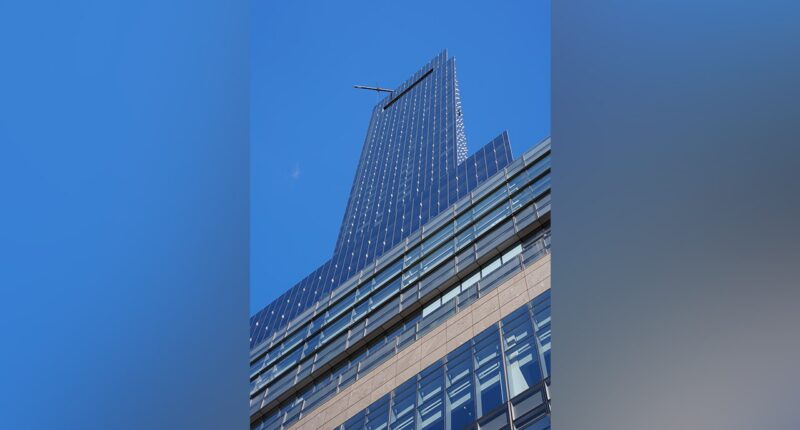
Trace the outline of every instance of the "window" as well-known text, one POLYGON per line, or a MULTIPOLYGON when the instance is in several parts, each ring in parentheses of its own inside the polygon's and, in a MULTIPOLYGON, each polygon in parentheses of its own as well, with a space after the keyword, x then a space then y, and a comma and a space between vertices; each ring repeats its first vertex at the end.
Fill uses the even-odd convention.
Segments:
POLYGON ((400 279, 397 280, 388 285, 381 287, 370 299, 370 308, 375 309, 379 305, 385 301, 400 290, 400 279))
POLYGON ((417 264, 412 267, 408 269, 403 273, 402 278, 402 282, 403 286, 409 285, 417 279, 419 273, 420 265, 421 264, 417 264))
POLYGON ((415 428, 414 411, 415 413, 416 381, 412 380, 395 390, 391 411, 391 425, 393 430, 411 430, 415 428))
POLYGON ((510 397, 514 397, 529 388, 539 383, 543 377, 540 370, 531 321, 526 312, 521 315, 511 315, 518 317, 509 323, 503 322, 503 334, 506 352, 510 397))
POLYGON ((285 340, 283 342, 282 350, 288 350, 300 343, 304 339, 307 334, 307 327, 303 327, 295 333, 285 340))
POLYGON ((502 219, 510 214, 510 208, 509 204, 504 203, 491 212, 480 220, 475 224, 476 235, 480 235, 501 221, 502 219))
POLYGON ((447 291, 442 297, 441 299, 442 303, 446 303, 454 298, 460 293, 461 289, 460 285, 456 285, 456 286, 447 291))
POLYGON ((418 429, 423 430, 444 429, 444 416, 442 395, 443 379, 441 367, 437 367, 421 377, 419 384, 418 397, 419 406, 418 411, 420 423, 418 429))
POLYGON ((476 283, 481 279, 481 275, 479 270, 469 278, 462 283, 461 286, 462 290, 463 290, 467 289, 476 283))
POLYGON ((339 302, 333 305, 329 308, 325 318, 325 322, 329 322, 336 317, 346 310, 355 300, 355 296, 353 291, 346 296, 339 302))
POLYGON ((323 343, 339 333, 346 328, 350 321, 352 315, 346 314, 340 318, 324 329, 321 336, 323 343))
POLYGON ((401 271, 403 264, 402 260, 398 260, 397 262, 388 267, 383 270, 374 278, 373 283, 374 285, 379 286, 387 280, 401 271))
POLYGON ((435 247, 445 239, 452 235, 453 231, 453 224, 451 223, 442 229, 433 236, 425 240, 422 244, 422 251, 426 252, 435 247))
POLYGON ((453 241, 449 241, 443 245, 437 250, 423 260, 422 265, 422 270, 426 271, 428 270, 448 256, 452 255, 453 251, 453 241))
POLYGON ((364 411, 362 411, 343 424, 343 430, 362 430, 364 427, 364 423, 365 415, 364 411))
POLYGON ((505 186, 502 187, 493 192, 493 193, 477 204, 474 207, 472 211, 474 219, 477 218, 482 214, 488 209, 502 199, 507 196, 507 190, 505 186))
POLYGON ((501 260, 502 259, 498 258, 486 265, 481 271, 482 277, 485 277, 501 266, 501 260))
POLYGON ((506 401, 503 379, 503 368, 500 347, 499 333, 495 330, 489 337, 475 344, 475 372, 477 380, 478 404, 478 416, 484 415, 506 401))
POLYGON ((474 233, 474 227, 470 226, 457 236, 456 243, 457 241, 457 248, 460 249, 464 246, 468 245, 473 241, 475 236, 474 233))
POLYGON ((472 370, 471 364, 472 358, 469 349, 457 358, 448 361, 446 373, 447 381, 447 406, 449 418, 449 429, 462 429, 475 420, 474 413, 474 408, 472 370))
POLYGON ((442 299, 438 298, 423 308, 422 315, 423 318, 427 317, 427 316, 433 312, 441 306, 441 300, 442 299))
POLYGON ((505 253, 502 257, 502 263, 504 264, 513 259, 522 252, 522 248, 521 244, 517 244, 511 249, 505 253))
POLYGON ((550 430, 550 416, 545 416, 532 423, 520 427, 521 430, 550 430))
POLYGON ((273 375, 277 376, 279 374, 288 368, 296 364, 300 356, 302 349, 298 348, 275 365, 273 369, 273 375))
POLYGON ((389 395, 385 396, 368 407, 367 412, 367 421, 366 430, 385 430, 388 428, 389 412, 389 395))

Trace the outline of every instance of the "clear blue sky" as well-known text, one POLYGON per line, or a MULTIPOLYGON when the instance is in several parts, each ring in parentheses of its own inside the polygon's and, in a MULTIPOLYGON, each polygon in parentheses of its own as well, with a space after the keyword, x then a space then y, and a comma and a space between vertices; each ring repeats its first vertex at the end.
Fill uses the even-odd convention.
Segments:
POLYGON ((455 56, 470 154, 507 128, 515 156, 550 134, 550 0, 488 2, 424 1, 393 1, 381 0, 338 2, 278 1, 254 0, 252 8, 252 33, 251 274, 251 314, 259 310, 331 256, 372 109, 377 100, 374 92, 352 89, 354 83, 395 88, 442 49, 455 56))

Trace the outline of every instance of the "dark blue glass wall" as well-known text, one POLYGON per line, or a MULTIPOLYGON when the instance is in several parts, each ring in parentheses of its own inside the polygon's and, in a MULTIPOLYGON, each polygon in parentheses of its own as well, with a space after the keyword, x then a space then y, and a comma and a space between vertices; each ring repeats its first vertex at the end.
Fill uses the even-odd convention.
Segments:
POLYGON ((374 108, 334 253, 344 256, 341 262, 348 265, 390 248, 409 233, 416 230, 429 219, 454 201, 455 191, 451 194, 448 185, 450 180, 461 181, 460 188, 466 189, 465 178, 444 174, 453 171, 466 157, 466 140, 463 131, 463 122, 457 123, 456 118, 461 116, 456 88, 455 60, 442 53, 421 69, 374 108))
POLYGON ((504 132, 468 158, 454 58, 448 58, 446 51, 437 56, 375 106, 372 116, 333 257, 251 318, 250 343, 255 346, 267 339, 377 258, 420 229, 424 224, 512 161, 509 138, 504 132))

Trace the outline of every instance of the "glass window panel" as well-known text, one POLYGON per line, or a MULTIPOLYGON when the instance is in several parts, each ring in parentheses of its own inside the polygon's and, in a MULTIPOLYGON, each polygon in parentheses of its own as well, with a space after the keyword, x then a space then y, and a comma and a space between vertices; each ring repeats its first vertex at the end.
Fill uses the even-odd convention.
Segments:
POLYGON ((428 305, 424 307, 422 313, 422 317, 424 318, 430 314, 441 306, 441 300, 439 297, 428 305))
POLYGON ((515 195, 511 198, 512 210, 516 210, 524 206, 532 200, 535 196, 532 189, 529 187, 525 187, 524 189, 515 195))
POLYGON ((550 187, 551 178, 549 174, 540 179, 530 186, 533 192, 534 196, 538 195, 550 187))
POLYGON ((508 418, 507 414, 505 410, 501 410, 492 416, 481 421, 479 425, 480 430, 506 430, 510 428, 508 422, 508 418))
POLYGON ((305 356, 309 355, 316 349, 319 344, 320 334, 317 334, 309 339, 304 347, 303 351, 303 355, 305 356))
POLYGON ((538 353, 536 349, 532 326, 529 318, 525 317, 516 319, 511 324, 503 326, 503 334, 506 350, 506 361, 509 384, 510 397, 514 397, 529 388, 541 382, 542 376, 538 361, 538 353))
POLYGON ((381 287, 370 299, 370 307, 373 309, 385 301, 400 290, 400 279, 397 280, 388 285, 381 287))
POLYGON ((520 430, 551 430, 550 423, 550 418, 548 414, 534 422, 520 427, 520 430))
POLYGON ((454 248, 453 240, 445 244, 423 260, 422 265, 422 271, 426 271, 430 269, 441 261, 445 258, 453 254, 454 248))
POLYGON ((283 359, 276 363, 273 369, 273 375, 277 375, 279 374, 288 368, 296 364, 301 354, 302 348, 298 348, 283 359))
POLYGON ((423 430, 444 429, 444 423, 443 384, 443 376, 440 367, 433 371, 422 378, 419 384, 419 406, 418 410, 420 423, 419 428, 423 430))
POLYGON ((345 314, 329 326, 324 329, 321 336, 321 340, 324 342, 335 336, 342 331, 347 327, 351 319, 351 315, 345 314))
POLYGON ((395 390, 395 395, 393 401, 392 407, 391 426, 392 430, 410 430, 415 428, 415 409, 416 387, 416 381, 412 380, 395 390))
POLYGON ((403 286, 408 285, 417 279, 419 272, 420 268, 420 264, 417 264, 412 267, 408 269, 404 272, 402 276, 403 282, 403 286))
POLYGON ((500 346, 500 341, 498 333, 494 332, 490 337, 475 346, 475 361, 478 397, 478 416, 482 416, 506 401, 505 386, 503 382, 503 367, 500 346))
POLYGON ((330 342, 325 346, 319 349, 316 355, 315 359, 315 363, 317 367, 318 367, 326 362, 333 356, 341 351, 341 349, 345 347, 347 339, 347 335, 343 334, 329 339, 330 342))
POLYGON ((462 286, 462 290, 458 297, 458 301, 457 301, 459 309, 464 309, 464 307, 477 300, 478 296, 477 285, 473 285, 465 289, 462 286))
POLYGON ((268 354, 251 364, 250 369, 250 374, 251 376, 257 373, 262 369, 265 367, 265 361, 269 359, 269 354, 268 354))
POLYGON ((422 244, 422 252, 426 252, 429 250, 434 248, 440 243, 451 236, 453 232, 453 225, 454 224, 450 223, 431 237, 426 239, 422 244))
POLYGON ((504 264, 513 259, 522 252, 522 246, 521 244, 517 244, 511 249, 506 252, 502 257, 502 263, 504 264))
POLYGON ((544 370, 546 375, 550 375, 551 369, 550 364, 551 366, 551 335, 550 322, 545 325, 540 327, 537 333, 544 362, 545 366, 544 370))
POLYGON ((366 314, 370 308, 370 302, 369 300, 365 300, 355 307, 354 310, 352 320, 355 320, 366 314))
POLYGON ((293 406, 288 409, 284 423, 284 426, 287 427, 296 421, 299 417, 302 405, 302 399, 298 399, 293 406))
POLYGON ((535 206, 537 210, 541 213, 548 207, 549 207, 551 199, 550 193, 546 194, 536 201, 535 206))
POLYGON ((385 430, 388 428, 389 416, 389 394, 369 406, 367 412, 367 419, 366 430, 385 430))
POLYGON ((528 173, 529 177, 535 177, 542 173, 545 170, 550 167, 550 154, 548 154, 526 169, 527 173, 528 173))
POLYGON ((407 322, 404 326, 403 331, 398 334, 398 339, 397 343, 398 351, 405 346, 411 342, 415 341, 415 333, 416 335, 415 325, 409 325, 407 322))
POLYGON ((414 262, 419 258, 421 250, 419 246, 416 246, 411 250, 406 253, 404 259, 405 265, 406 267, 414 262))
POLYGON ((350 367, 345 369, 341 369, 341 380, 337 383, 343 388, 347 386, 356 379, 358 371, 358 362, 359 361, 355 360, 351 362, 350 367))
POLYGON ((356 415, 345 422, 343 426, 343 430, 364 430, 364 422, 365 414, 363 410, 356 415))
POLYGON ((471 354, 467 353, 455 359, 448 361, 446 374, 447 378, 447 389, 449 424, 449 428, 454 429, 462 429, 475 420, 472 380, 471 354))
POLYGON ((503 204, 491 212, 482 219, 476 223, 475 228, 477 237, 501 221, 502 219, 510 214, 510 206, 507 204, 503 204))
POLYGON ((524 187, 527 183, 529 179, 529 176, 526 170, 517 175, 508 182, 508 187, 511 193, 512 193, 519 189, 524 187))
POLYGON ((466 280, 461 284, 462 290, 470 287, 479 281, 481 277, 481 275, 480 271, 478 271, 469 278, 466 280))
POLYGON ((524 415, 532 412, 544 404, 543 390, 537 390, 524 395, 520 400, 519 398, 513 402, 514 417, 523 417, 524 415))
POLYGON ((328 309, 325 320, 326 322, 330 321, 342 313, 352 305, 355 300, 355 296, 354 291, 346 295, 341 301, 335 304, 328 309))
POLYGON ((465 230, 459 234, 456 240, 458 249, 460 249, 465 246, 473 242, 475 237, 474 231, 474 227, 469 227, 465 230))
POLYGON ((461 289, 459 285, 456 285, 456 286, 447 291, 442 297, 441 299, 442 303, 445 303, 453 299, 460 293, 461 289))
POLYGON ((498 202, 502 199, 507 196, 507 190, 505 186, 503 186, 495 191, 486 198, 474 206, 472 212, 474 218, 477 218, 492 206, 498 202))
POLYGON ((464 226, 468 224, 472 221, 472 212, 470 211, 466 211, 468 212, 463 213, 456 218, 455 223, 455 227, 456 229, 460 229, 464 226))
POLYGON ((301 328, 287 339, 283 341, 282 350, 286 350, 290 349, 300 343, 305 337, 307 333, 307 327, 301 328))
POLYGON ((383 270, 376 276, 374 280, 374 284, 379 285, 386 281, 390 278, 398 273, 402 270, 403 262, 402 260, 398 260, 397 262, 388 267, 383 270))
POLYGON ((279 410, 270 415, 262 421, 260 429, 263 430, 275 430, 280 429, 284 414, 283 410, 279 410))
POLYGON ((551 321, 550 308, 549 306, 545 307, 536 307, 536 312, 534 316, 537 326, 540 327, 547 324, 551 321))
POLYGON ((501 260, 502 259, 498 258, 486 265, 481 271, 482 277, 485 277, 501 266, 501 260))

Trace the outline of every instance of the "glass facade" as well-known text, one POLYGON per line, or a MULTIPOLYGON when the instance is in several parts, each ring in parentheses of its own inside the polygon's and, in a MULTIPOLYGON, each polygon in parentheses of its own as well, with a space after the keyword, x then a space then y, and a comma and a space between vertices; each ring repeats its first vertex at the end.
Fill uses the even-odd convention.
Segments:
POLYGON ((550 349, 550 294, 548 290, 455 350, 348 420, 335 430, 396 429, 426 429, 455 430, 472 428, 489 429, 550 429, 549 383, 550 361, 543 359, 550 349))
MULTIPOLYGON (((404 347, 419 339, 448 318, 462 310, 547 253, 549 246, 549 227, 533 233, 520 243, 512 245, 510 251, 498 256, 477 270, 463 282, 438 295, 432 302, 438 304, 433 311, 426 313, 419 311, 406 318, 376 340, 353 352, 351 358, 328 372, 314 384, 273 410, 269 415, 283 417, 274 423, 274 427, 266 426, 260 428, 269 429, 286 428, 301 416, 291 415, 295 410, 305 415, 311 413, 321 403, 364 376, 381 363, 400 352, 404 347), (486 270, 491 267, 495 267, 490 271, 486 270)), ((499 355, 491 353, 490 349, 484 349, 477 368, 479 375, 478 387, 481 393, 479 403, 480 411, 485 411, 506 400, 505 392, 499 392, 499 355)), ((272 387, 275 392, 283 392, 287 387, 281 384, 272 387)), ((286 381, 285 385, 292 385, 298 380, 294 376, 286 381)), ((521 361, 515 357, 512 367, 521 361)), ((546 340, 549 358, 549 336, 546 340)), ((530 368, 530 357, 525 362, 530 368)), ((302 364, 297 372, 302 374, 302 364)), ((270 417, 261 421, 271 422, 270 417)), ((423 310, 432 307, 428 305, 423 310)))
MULTIPOLYGON (((443 52, 375 107, 334 254, 330 260, 251 318, 251 363, 250 392, 251 429, 287 429, 341 391, 548 252, 550 200, 550 143, 546 139, 512 162, 508 137, 505 132, 468 157, 453 60, 443 52)), ((546 352, 535 332, 521 320, 510 321, 497 343, 482 339, 473 354, 452 355, 406 392, 398 389, 347 422, 354 428, 462 428, 487 419, 486 429, 503 420, 498 411, 532 392, 548 376, 549 342, 546 352)))
POLYGON ((333 257, 251 318, 250 342, 253 347, 270 340, 293 320, 303 317, 308 310, 379 257, 419 230, 423 225, 511 162, 512 156, 508 137, 505 132, 468 157, 454 58, 448 58, 446 52, 442 52, 374 108, 333 257))
POLYGON ((375 273, 357 283, 349 290, 337 290, 335 300, 314 318, 304 322, 295 332, 273 342, 273 347, 262 354, 256 354, 251 364, 251 405, 255 408, 274 409, 280 402, 282 411, 291 401, 283 396, 289 390, 296 390, 305 381, 316 379, 315 383, 296 393, 297 398, 308 399, 300 408, 305 415, 321 401, 344 387, 403 347, 523 268, 550 246, 546 225, 493 259, 476 268, 475 262, 494 246, 525 230, 549 213, 549 143, 545 142, 530 150, 520 159, 459 205, 459 210, 429 223, 436 228, 425 226, 423 239, 378 268, 375 273), (373 335, 384 331, 390 322, 409 309, 414 311, 403 320, 396 321, 386 336, 375 339, 373 335), (457 274, 466 280, 445 290, 441 284, 457 274), (327 373, 321 372, 341 358, 345 350, 350 358, 327 373), (458 239, 466 236, 470 239, 460 244, 458 239), (483 222, 489 216, 493 222, 483 222), (366 338, 374 339, 365 345, 366 338))

